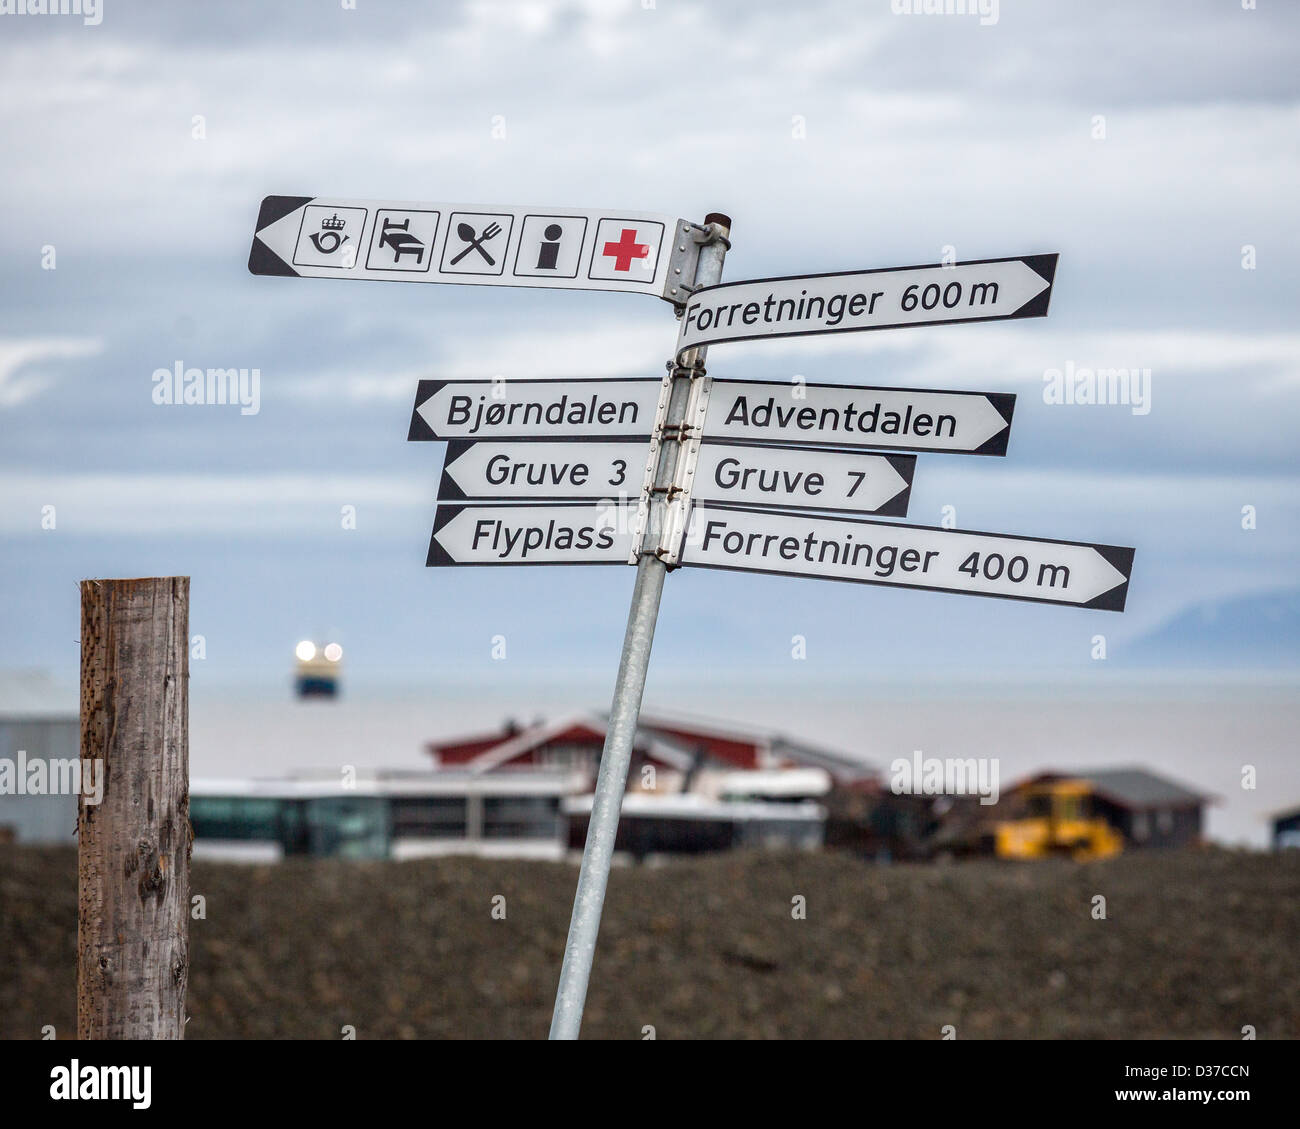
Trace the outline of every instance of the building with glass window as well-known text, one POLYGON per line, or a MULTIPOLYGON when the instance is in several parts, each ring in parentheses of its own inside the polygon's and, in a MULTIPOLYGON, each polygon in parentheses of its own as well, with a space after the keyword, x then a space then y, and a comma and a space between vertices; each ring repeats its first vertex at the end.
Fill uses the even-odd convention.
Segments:
MULTIPOLYGON (((605 717, 594 712, 427 745, 433 763, 427 772, 374 771, 344 783, 337 772, 300 775, 281 780, 192 782, 191 811, 196 855, 266 860, 296 855, 350 858, 417 858, 448 853, 557 859, 582 848, 605 737, 605 717)), ((877 772, 865 762, 768 734, 697 722, 645 721, 637 735, 616 849, 638 856, 756 847, 815 848, 825 842, 827 814, 821 800, 836 787, 879 791, 877 772)))
POLYGON ((581 780, 567 773, 544 771, 494 778, 468 773, 406 773, 381 771, 344 779, 339 775, 306 775, 277 780, 194 780, 191 785, 190 815, 195 837, 195 856, 254 861, 269 861, 295 855, 357 859, 414 858, 453 853, 518 857, 562 858, 565 840, 561 801, 580 787, 581 780))
MULTIPOLYGON (((615 849, 636 856, 714 851, 740 847, 817 848, 827 841, 828 814, 824 802, 833 793, 851 792, 881 797, 879 771, 865 759, 813 746, 772 732, 691 719, 643 716, 636 735, 615 849)), ((520 726, 508 723, 499 731, 428 743, 426 748, 439 774, 464 770, 498 780, 540 769, 571 771, 583 784, 562 806, 570 850, 583 848, 606 732, 607 717, 591 712, 520 726)))

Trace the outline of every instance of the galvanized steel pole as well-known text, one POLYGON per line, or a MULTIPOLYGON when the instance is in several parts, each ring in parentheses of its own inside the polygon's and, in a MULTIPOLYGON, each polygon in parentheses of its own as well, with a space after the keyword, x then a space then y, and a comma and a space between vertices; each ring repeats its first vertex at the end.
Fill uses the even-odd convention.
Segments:
MULTIPOLYGON (((553 1040, 578 1038, 642 700, 657 617, 667 566, 658 554, 668 491, 673 485, 682 446, 680 426, 684 420, 693 376, 702 366, 706 349, 697 347, 674 359, 665 430, 670 434, 661 443, 648 519, 642 541, 631 605, 595 791, 549 1037, 553 1040)), ((716 213, 705 217, 711 238, 700 250, 694 283, 696 289, 720 282, 731 226, 730 218, 716 213)))

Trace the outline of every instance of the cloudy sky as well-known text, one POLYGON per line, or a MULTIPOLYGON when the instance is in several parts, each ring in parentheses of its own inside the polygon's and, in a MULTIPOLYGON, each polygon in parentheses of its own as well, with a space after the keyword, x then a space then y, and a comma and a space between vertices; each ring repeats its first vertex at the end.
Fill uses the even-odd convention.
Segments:
MULTIPOLYGON (((1277 2, 1078 3, 1002 0, 996 16, 896 14, 888 0, 800 5, 657 0, 505 3, 266 2, 166 5, 107 0, 97 27, 74 16, 0 16, 0 148, 7 160, 0 196, 0 663, 75 675, 78 578, 180 573, 193 576, 192 630, 206 637, 204 678, 216 683, 282 681, 297 638, 339 638, 357 682, 612 669, 632 581, 630 568, 424 569, 442 448, 404 442, 418 378, 659 375, 675 336, 671 307, 643 296, 250 277, 245 266, 259 202, 267 194, 646 209, 697 219, 716 209, 734 217, 726 279, 938 261, 1060 251, 1049 318, 717 347, 709 369, 716 376, 1012 391, 1020 395, 1007 459, 921 456, 908 520, 936 525, 949 505, 962 528, 1135 546, 1138 555, 1124 615, 844 584, 681 569, 668 582, 655 661, 676 670, 788 672, 792 636, 806 637, 810 663, 829 673, 892 669, 1091 677, 1093 636, 1106 634, 1110 667, 1161 667, 1163 652, 1141 645, 1169 626, 1229 607, 1294 608, 1300 552, 1300 331, 1296 325, 1300 107, 1294 55, 1300 9, 1277 2), (259 368, 261 410, 154 404, 151 373, 175 366, 259 368), (1043 373, 1070 365, 1150 370, 1150 409, 1044 403, 1043 373), (512 662, 492 666, 492 636, 505 635, 512 662), (340 528, 346 505, 356 506, 357 529, 340 528)), ((1193 654, 1194 666, 1216 666, 1214 647, 1193 654)))

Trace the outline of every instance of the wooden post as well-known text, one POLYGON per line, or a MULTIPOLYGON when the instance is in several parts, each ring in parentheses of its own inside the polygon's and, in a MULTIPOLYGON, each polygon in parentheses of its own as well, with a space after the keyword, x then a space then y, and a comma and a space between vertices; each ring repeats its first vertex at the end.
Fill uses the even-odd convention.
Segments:
POLYGON ((79 801, 78 1034, 81 1039, 183 1039, 189 961, 188 944, 190 851, 188 737, 188 576, 121 580, 88 580, 81 582, 81 758, 102 761, 104 788, 99 805, 79 801))

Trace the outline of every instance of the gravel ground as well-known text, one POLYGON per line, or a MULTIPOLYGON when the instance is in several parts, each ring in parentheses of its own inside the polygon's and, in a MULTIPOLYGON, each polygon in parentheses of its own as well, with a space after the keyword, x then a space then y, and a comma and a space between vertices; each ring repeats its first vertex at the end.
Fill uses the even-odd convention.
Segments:
MULTIPOLYGON (((1208 851, 1135 854, 1100 863, 872 865, 843 854, 736 854, 614 870, 587 1007, 584 1037, 638 1039, 652 1025, 658 1038, 937 1038, 950 1023, 960 1038, 1239 1038, 1245 1024, 1264 1038, 1300 1037, 1300 852, 1277 856, 1208 851), (1106 897, 1106 920, 1092 918, 1092 898, 1106 897), (794 916, 796 896, 804 898, 806 917, 794 916)), ((188 1038, 328 1038, 352 1024, 359 1038, 540 1038, 546 1035, 576 876, 569 865, 458 859, 378 864, 296 860, 268 867, 195 863, 192 889, 206 897, 207 920, 193 921, 188 1038), (505 920, 492 917, 495 895, 504 895, 505 920)), ((37 1039, 47 1023, 65 1038, 75 1031, 76 852, 9 847, 0 850, 0 1037, 37 1039)))

